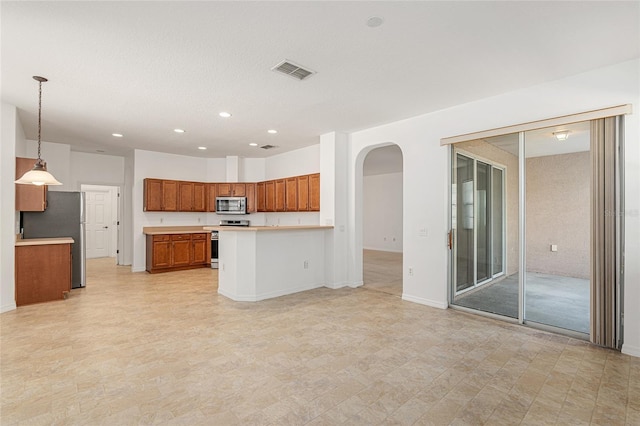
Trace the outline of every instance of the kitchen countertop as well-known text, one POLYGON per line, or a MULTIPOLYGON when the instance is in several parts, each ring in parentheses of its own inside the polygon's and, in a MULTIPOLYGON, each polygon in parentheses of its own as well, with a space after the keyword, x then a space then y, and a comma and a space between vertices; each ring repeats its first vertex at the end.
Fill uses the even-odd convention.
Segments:
POLYGON ((202 226, 169 226, 143 227, 143 234, 148 235, 180 234, 195 233, 199 233, 224 230, 239 231, 275 231, 298 230, 332 229, 334 226, 308 225, 278 226, 231 226, 209 225, 202 226))
POLYGON ((298 230, 312 230, 331 229, 335 228, 332 226, 310 225, 295 225, 291 226, 206 226, 202 229, 209 230, 215 230, 248 231, 275 231, 298 230))
POLYGON ((210 229, 203 229, 210 227, 196 226, 159 226, 157 227, 143 227, 143 234, 148 235, 178 234, 197 233, 210 232, 210 229))
POLYGON ((73 238, 69 237, 58 237, 56 238, 44 238, 22 239, 18 239, 14 242, 16 247, 21 246, 50 245, 61 244, 73 244, 74 242, 73 238))

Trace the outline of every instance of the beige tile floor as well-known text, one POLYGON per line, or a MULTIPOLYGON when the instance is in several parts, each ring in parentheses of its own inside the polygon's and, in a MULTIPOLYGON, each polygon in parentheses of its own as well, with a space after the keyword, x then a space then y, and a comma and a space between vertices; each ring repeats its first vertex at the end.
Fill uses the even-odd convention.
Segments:
POLYGON ((68 300, 24 307, 0 315, 1 337, 1 425, 112 425, 145 424, 210 425, 360 425, 460 425, 567 424, 640 425, 640 360, 579 341, 456 311, 436 309, 404 301, 386 293, 362 289, 319 289, 257 303, 236 303, 217 294, 216 272, 208 269, 161 274, 130 273, 128 267, 114 267, 110 259, 89 261, 88 288, 74 291, 68 300))
POLYGON ((370 290, 378 291, 397 296, 402 296, 403 285, 402 276, 402 253, 389 252, 370 250, 363 250, 363 274, 364 288, 370 290))

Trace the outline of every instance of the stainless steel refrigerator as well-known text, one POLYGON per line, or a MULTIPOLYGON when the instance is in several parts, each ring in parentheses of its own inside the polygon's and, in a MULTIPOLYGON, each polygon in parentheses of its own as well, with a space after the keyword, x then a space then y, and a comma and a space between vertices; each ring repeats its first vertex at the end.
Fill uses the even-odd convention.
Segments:
POLYGON ((47 191, 47 206, 45 212, 21 212, 21 227, 24 238, 71 237, 74 241, 72 248, 72 288, 86 287, 86 277, 85 264, 86 260, 85 243, 85 201, 84 192, 47 191))

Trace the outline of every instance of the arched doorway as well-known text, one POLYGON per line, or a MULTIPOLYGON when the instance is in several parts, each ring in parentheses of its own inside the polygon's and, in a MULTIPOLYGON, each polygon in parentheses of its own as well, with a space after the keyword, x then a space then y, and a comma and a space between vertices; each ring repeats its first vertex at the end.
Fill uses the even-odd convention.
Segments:
POLYGON ((401 148, 395 144, 386 144, 374 147, 362 153, 362 174, 358 173, 362 185, 360 209, 362 236, 361 240, 363 281, 364 288, 402 297, 403 285, 402 275, 403 267, 403 158, 401 148))

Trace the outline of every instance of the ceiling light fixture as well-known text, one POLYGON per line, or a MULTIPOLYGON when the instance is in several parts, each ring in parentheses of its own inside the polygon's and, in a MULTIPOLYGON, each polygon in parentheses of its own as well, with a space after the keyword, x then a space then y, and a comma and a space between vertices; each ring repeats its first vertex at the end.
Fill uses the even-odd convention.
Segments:
POLYGON ((563 141, 567 139, 568 139, 570 131, 566 130, 562 131, 554 132, 553 134, 556 138, 559 141, 563 141))
POLYGON ((177 128, 173 130, 175 131, 173 132, 180 133, 185 133, 185 130, 177 128))
POLYGON ((119 138, 122 138, 123 136, 123 134, 117 133, 112 133, 112 136, 119 138))
POLYGON ((270 134, 277 134, 278 132, 277 130, 271 129, 267 131, 270 134))
POLYGON ((233 115, 231 113, 225 112, 220 112, 219 115, 220 117, 225 118, 229 118, 233 115))
POLYGON ((259 145, 256 143, 249 143, 249 146, 256 147, 259 145))
POLYGON ((201 146, 197 148, 200 150, 206 150, 207 148, 208 147, 201 146))
POLYGON ((38 76, 33 76, 33 79, 39 82, 39 94, 38 117, 38 157, 33 169, 27 172, 19 179, 15 181, 15 183, 22 184, 31 184, 39 186, 44 185, 61 185, 63 184, 54 178, 46 169, 46 163, 41 158, 41 113, 42 107, 41 108, 42 93, 42 83, 48 81, 46 78, 38 76))

